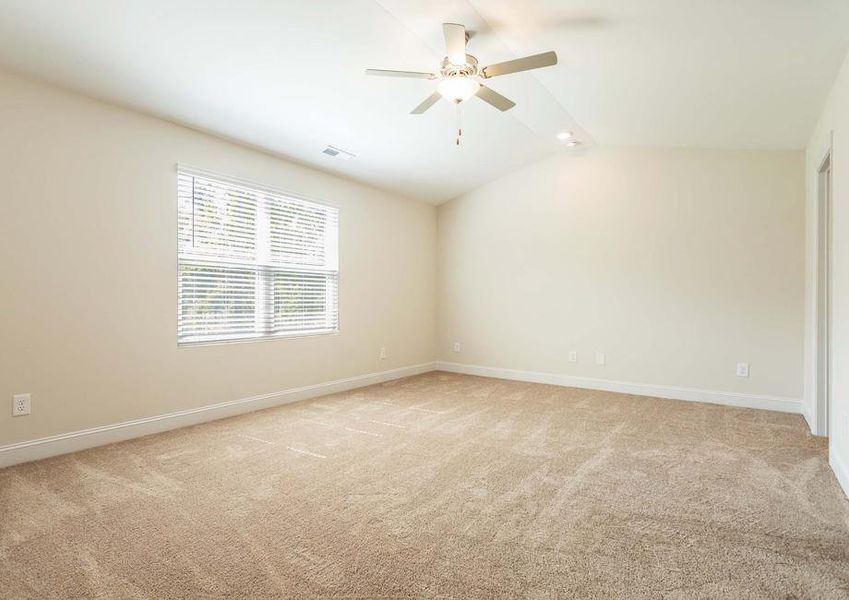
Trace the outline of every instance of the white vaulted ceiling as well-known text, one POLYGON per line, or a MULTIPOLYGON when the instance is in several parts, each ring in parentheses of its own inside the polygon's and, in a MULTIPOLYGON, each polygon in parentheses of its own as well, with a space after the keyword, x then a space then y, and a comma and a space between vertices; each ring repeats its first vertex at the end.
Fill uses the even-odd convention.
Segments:
POLYGON ((575 130, 588 146, 615 145, 740 148, 803 148, 827 92, 849 46, 849 3, 845 0, 453 0, 181 0, 77 0, 4 0, 0 5, 0 64, 95 96, 252 145, 289 158, 437 204, 528 163, 565 149, 554 135, 565 129, 575 130), (461 22, 474 32, 468 50, 485 64, 554 49, 561 58, 557 67, 490 80, 490 86, 519 104, 504 114, 474 98, 462 108, 463 145, 453 146, 458 111, 443 101, 420 117, 408 113, 434 89, 433 81, 365 77, 365 67, 434 71, 443 54, 441 22, 461 22), (320 152, 328 143, 356 153, 353 161, 332 160, 320 152))

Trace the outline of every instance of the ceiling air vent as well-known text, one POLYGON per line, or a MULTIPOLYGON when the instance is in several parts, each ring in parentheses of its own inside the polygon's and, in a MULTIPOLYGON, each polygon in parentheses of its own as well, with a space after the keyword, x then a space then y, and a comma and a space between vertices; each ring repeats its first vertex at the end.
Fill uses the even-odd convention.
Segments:
POLYGON ((329 145, 321 152, 331 157, 339 158, 345 160, 351 160, 356 156, 352 153, 347 151, 331 145, 329 145))

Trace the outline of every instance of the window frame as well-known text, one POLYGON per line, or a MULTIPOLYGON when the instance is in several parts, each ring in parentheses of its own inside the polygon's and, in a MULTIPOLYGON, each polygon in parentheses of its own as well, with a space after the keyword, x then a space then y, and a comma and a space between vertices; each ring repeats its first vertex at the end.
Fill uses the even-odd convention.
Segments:
MULTIPOLYGON (((308 338, 339 335, 341 328, 341 308, 342 304, 341 293, 342 282, 341 251, 342 208, 337 202, 316 199, 312 197, 256 182, 252 180, 182 163, 176 163, 174 170, 173 191, 174 204, 175 276, 175 287, 174 291, 176 299, 175 329, 176 345, 178 349, 191 347, 276 341, 301 338, 308 338), (179 178, 181 174, 212 179, 223 183, 246 188, 254 192, 277 195, 295 200, 335 209, 337 214, 336 304, 336 328, 311 332, 302 331, 274 334, 254 334, 222 339, 195 340, 183 341, 179 339, 180 314, 180 271, 179 178)), ((218 264, 226 264, 229 259, 217 259, 218 264)), ((246 266, 245 264, 234 261, 233 266, 246 266)), ((265 265, 256 264, 253 268, 261 268, 265 265)))

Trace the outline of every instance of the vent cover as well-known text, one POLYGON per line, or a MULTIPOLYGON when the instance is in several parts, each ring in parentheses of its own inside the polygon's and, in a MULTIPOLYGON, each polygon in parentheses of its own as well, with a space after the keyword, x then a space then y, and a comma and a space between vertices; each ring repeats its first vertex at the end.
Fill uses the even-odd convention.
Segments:
POLYGON ((350 160, 356 156, 352 153, 337 147, 329 145, 322 151, 322 153, 331 157, 337 157, 344 160, 350 160))

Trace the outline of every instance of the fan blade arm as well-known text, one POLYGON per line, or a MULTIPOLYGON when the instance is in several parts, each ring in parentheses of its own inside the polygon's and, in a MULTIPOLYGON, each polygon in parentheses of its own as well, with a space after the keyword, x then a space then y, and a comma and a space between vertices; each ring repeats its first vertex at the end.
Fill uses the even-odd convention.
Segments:
POLYGON ((485 78, 488 78, 555 65, 557 64, 557 56, 555 52, 552 51, 485 66, 481 71, 481 75, 485 78))
POLYGON ((418 78, 431 80, 436 78, 436 74, 432 73, 407 71, 388 70, 378 69, 366 69, 364 74, 371 76, 400 77, 398 78, 418 78))
POLYGON ((463 25, 452 23, 443 23, 443 32, 445 40, 447 55, 449 62, 455 65, 466 65, 466 44, 467 36, 465 28, 463 25))
POLYGON ((482 84, 475 95, 481 99, 499 110, 503 112, 515 107, 515 103, 499 93, 482 84))
POLYGON ((418 105, 418 106, 412 110, 410 114, 422 114, 428 110, 432 106, 442 97, 438 92, 435 92, 418 105))

